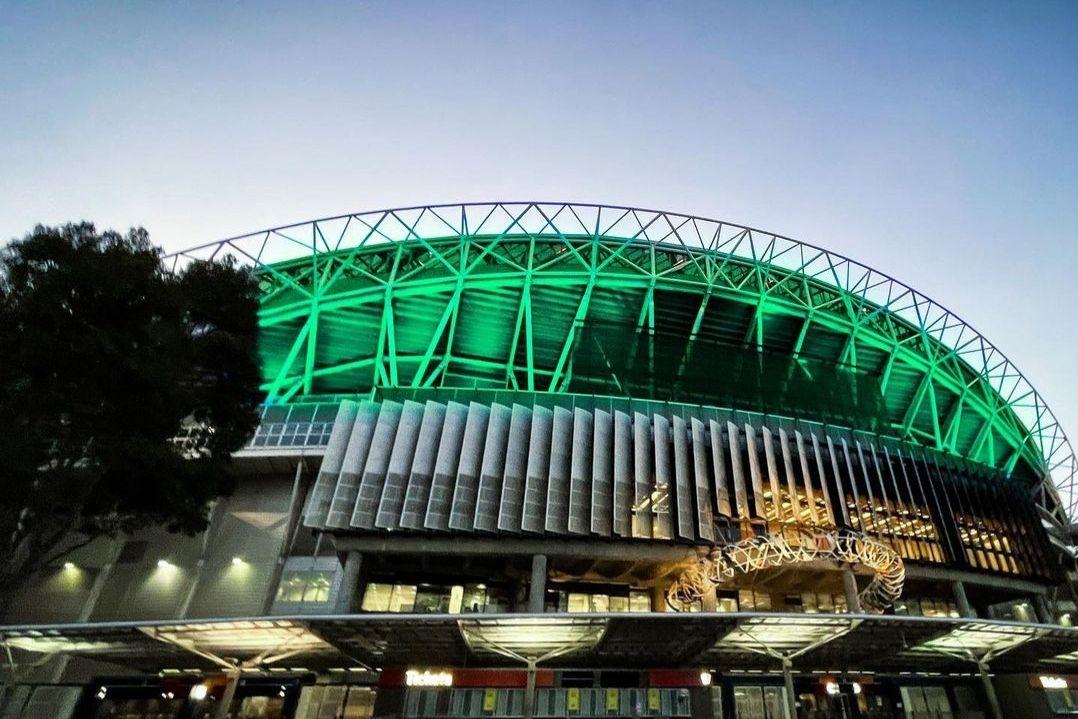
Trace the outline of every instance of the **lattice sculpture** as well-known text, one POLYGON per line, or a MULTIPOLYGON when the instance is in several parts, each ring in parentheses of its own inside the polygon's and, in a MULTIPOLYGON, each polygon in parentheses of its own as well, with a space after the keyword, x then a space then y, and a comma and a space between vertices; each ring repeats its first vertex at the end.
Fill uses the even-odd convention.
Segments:
POLYGON ((667 592, 667 604, 676 611, 685 611, 706 594, 740 574, 770 568, 819 560, 835 560, 840 562, 861 564, 875 571, 872 581, 858 594, 861 607, 865 613, 881 613, 901 596, 905 575, 904 565, 900 556, 886 545, 855 532, 823 532, 800 528, 794 540, 784 534, 769 534, 718 547, 684 571, 667 592))

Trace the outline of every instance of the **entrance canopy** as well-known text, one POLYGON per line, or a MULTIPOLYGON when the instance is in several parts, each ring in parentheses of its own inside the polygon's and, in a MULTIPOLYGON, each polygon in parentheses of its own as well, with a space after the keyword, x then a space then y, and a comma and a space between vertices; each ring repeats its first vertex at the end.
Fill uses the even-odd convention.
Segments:
POLYGON ((1064 672, 1078 667, 1078 628, 983 620, 830 614, 706 613, 634 615, 624 614, 551 615, 507 614, 471 615, 362 615, 289 617, 191 622, 111 623, 2 627, 0 637, 8 649, 41 654, 65 654, 109 662, 140 671, 191 670, 311 670, 356 666, 374 670, 407 667, 524 667, 521 657, 551 668, 649 668, 678 667, 767 671, 779 668, 786 657, 796 671, 859 672, 964 672, 985 661, 996 672, 1064 672))

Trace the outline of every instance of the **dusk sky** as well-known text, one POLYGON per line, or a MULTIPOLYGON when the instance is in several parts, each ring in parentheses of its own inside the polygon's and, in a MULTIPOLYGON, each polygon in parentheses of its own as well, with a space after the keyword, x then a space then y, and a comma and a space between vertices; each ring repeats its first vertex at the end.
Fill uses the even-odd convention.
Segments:
POLYGON ((727 219, 819 244, 890 273, 954 310, 1001 348, 1043 393, 1073 436, 1078 437, 1078 317, 1078 39, 1078 3, 563 3, 164 3, 17 3, 0 0, 0 238, 20 237, 35 224, 85 219, 113 229, 143 224, 165 248, 175 249, 278 224, 359 210, 464 200, 572 200, 643 206, 727 219))

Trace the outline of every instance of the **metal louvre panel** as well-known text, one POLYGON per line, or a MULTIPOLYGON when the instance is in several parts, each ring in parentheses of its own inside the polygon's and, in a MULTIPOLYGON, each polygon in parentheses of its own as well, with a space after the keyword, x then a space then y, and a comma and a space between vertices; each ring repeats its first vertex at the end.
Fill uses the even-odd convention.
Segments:
POLYGON ((750 518, 751 514, 748 501, 741 455, 739 428, 731 422, 727 422, 730 451, 731 466, 738 517, 744 519, 750 518))
POLYGON ((708 541, 714 541, 713 512, 713 503, 710 489, 711 479, 708 469, 707 455, 708 449, 706 439, 705 425, 702 421, 694 417, 691 421, 693 465, 693 483, 695 487, 696 505, 696 517, 699 537, 708 541))
POLYGON ((410 529, 422 529, 430 495, 431 485, 434 472, 440 436, 442 431, 446 410, 445 406, 433 401, 428 401, 425 406, 405 496, 404 506, 401 518, 401 526, 410 529))
POLYGON ((378 506, 384 486, 390 458, 402 410, 402 404, 385 400, 382 404, 371 443, 359 488, 359 493, 351 523, 353 527, 364 529, 373 529, 378 506))
POLYGON ((378 508, 375 526, 381 528, 395 529, 400 528, 406 487, 414 457, 424 408, 422 404, 412 401, 406 401, 403 407, 388 466, 386 478, 378 508))
POLYGON ((708 420, 708 426, 711 447, 713 472, 713 490, 716 510, 719 515, 727 517, 734 517, 730 501, 727 479, 727 474, 724 447, 721 426, 716 420, 708 420))
POLYGON ((774 519, 781 522, 786 518, 783 505, 782 494, 779 482, 776 460, 774 450, 773 437, 768 427, 761 427, 761 439, 763 446, 771 496, 771 503, 774 513, 774 519))
POLYGON ((497 525, 498 530, 517 532, 521 531, 528 458, 532 410, 520 404, 513 404, 505 455, 504 479, 502 485, 502 494, 497 525))
POLYGON ((590 531, 592 450, 593 438, 593 418, 590 412, 577 407, 573 414, 572 453, 570 475, 570 486, 568 510, 568 531, 573 534, 586 534, 590 531))
POLYGON ((505 405, 493 404, 490 409, 490 413, 483 453, 483 457, 475 511, 475 526, 477 530, 493 532, 497 529, 499 507, 501 502, 503 477, 505 469, 506 453, 512 411, 505 405))
MULTIPOLYGON (((794 435, 799 461, 809 503, 811 520, 815 524, 820 524, 822 520, 819 516, 815 499, 815 489, 803 437, 799 431, 795 431, 794 435)), ((833 520, 825 487, 821 474, 822 496, 828 517, 826 521, 833 524, 833 520)))
MULTIPOLYGON (((831 466, 838 495, 836 501, 840 507, 845 526, 852 527, 851 520, 848 509, 848 505, 839 467, 838 456, 835 450, 834 443, 829 435, 825 437, 827 443, 831 466)), ((816 439, 814 435, 814 443, 816 443, 816 439)))
POLYGON ((326 524, 327 528, 349 528, 356 505, 362 472, 365 464, 381 406, 369 400, 365 400, 360 406, 348 440, 348 445, 340 469, 340 474, 326 524))
POLYGON ((747 453, 753 491, 756 517, 766 519, 764 493, 754 428, 746 423, 745 428, 747 453))
POLYGON ((468 408, 468 416, 463 437, 449 523, 450 529, 474 531, 475 525, 475 511, 479 480, 482 464, 482 457, 490 411, 488 407, 472 401, 468 408))
MULTIPOLYGON (((801 494, 798 489, 787 436, 786 432, 780 428, 778 433, 779 445, 783 461, 783 468, 785 473, 794 521, 801 522, 801 494)), ((813 520, 815 523, 815 509, 810 500, 809 504, 813 520)))
POLYGON ((567 408, 555 407, 553 411, 552 438, 551 445, 549 474, 545 512, 545 531, 563 534, 568 534, 568 511, 572 454, 572 436, 573 414, 567 408))
POLYGON ((672 420, 674 483, 674 496, 676 500, 676 531, 678 537, 690 540, 695 539, 693 499, 693 478, 691 452, 689 445, 687 425, 682 417, 675 415, 672 420))
POLYGON ((631 419, 625 412, 615 411, 614 416, 613 447, 613 532, 619 536, 627 537, 632 536, 633 476, 632 461, 632 426, 631 419))
POLYGON ((311 527, 320 527, 325 526, 338 479, 339 472, 348 441, 358 410, 358 404, 352 401, 346 400, 341 402, 314 487, 307 502, 304 514, 304 524, 311 527))
POLYGON ((545 525, 545 513, 551 453, 553 414, 549 408, 536 406, 532 413, 524 497, 524 506, 521 521, 521 529, 526 532, 543 532, 545 525))
POLYGON ((458 402, 448 402, 445 418, 440 438, 434 473, 424 525, 427 529, 442 530, 448 529, 456 474, 458 468, 463 437, 468 414, 468 407, 458 402))
POLYGON ((593 534, 608 537, 613 533, 612 521, 613 505, 613 463, 614 437, 613 416, 608 412, 596 408, 593 420, 594 427, 592 447, 591 490, 591 506, 590 529, 593 534))
POLYGON ((670 421, 664 416, 655 413, 652 418, 654 443, 655 501, 653 502, 655 521, 653 528, 653 538, 673 539, 673 521, 671 515, 671 505, 673 501, 674 483, 673 459, 671 455, 671 440, 670 421))
POLYGON ((632 520, 633 524, 632 536, 639 538, 651 538, 653 533, 653 509, 652 505, 653 475, 651 429, 650 420, 645 414, 637 412, 634 416, 633 438, 634 452, 634 496, 632 520))

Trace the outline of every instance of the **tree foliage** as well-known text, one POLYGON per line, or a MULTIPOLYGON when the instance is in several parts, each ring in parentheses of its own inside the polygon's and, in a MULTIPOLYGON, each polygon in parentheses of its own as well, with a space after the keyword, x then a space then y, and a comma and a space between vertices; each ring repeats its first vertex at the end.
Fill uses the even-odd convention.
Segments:
POLYGON ((254 276, 231 260, 195 263, 176 273, 167 272, 145 229, 98 233, 90 223, 38 228, 0 253, 0 532, 0 571, 8 588, 76 546, 100 536, 128 532, 151 524, 190 534, 205 528, 209 503, 233 488, 225 465, 257 425, 260 373, 256 350, 258 290, 254 276), (190 439, 181 447, 172 440, 186 427, 190 439))

